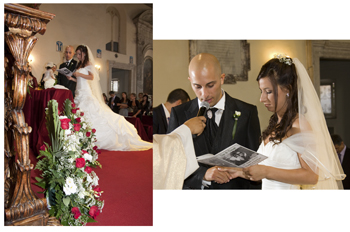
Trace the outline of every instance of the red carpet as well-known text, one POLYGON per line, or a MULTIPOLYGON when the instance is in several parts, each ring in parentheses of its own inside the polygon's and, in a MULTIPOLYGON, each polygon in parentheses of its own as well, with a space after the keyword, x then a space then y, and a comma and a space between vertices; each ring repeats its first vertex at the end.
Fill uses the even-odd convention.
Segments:
MULTIPOLYGON (((94 169, 99 178, 99 186, 103 192, 102 199, 106 202, 102 212, 96 219, 99 223, 87 223, 88 226, 153 226, 153 202, 152 169, 152 150, 132 152, 112 151, 103 150, 99 156, 98 160, 102 165, 102 169, 98 168, 94 169)), ((34 177, 40 174, 38 170, 32 170, 31 175, 32 188, 34 192, 43 191, 40 187, 34 185, 35 181, 34 177)), ((36 165, 36 160, 34 155, 31 151, 30 158, 32 163, 36 165)), ((37 194, 38 197, 42 198, 44 194, 37 194)))

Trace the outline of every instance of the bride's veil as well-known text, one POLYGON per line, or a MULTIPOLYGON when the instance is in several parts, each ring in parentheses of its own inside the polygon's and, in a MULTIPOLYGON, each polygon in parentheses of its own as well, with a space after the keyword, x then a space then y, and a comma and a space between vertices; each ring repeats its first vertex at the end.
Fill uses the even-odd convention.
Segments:
POLYGON ((95 68, 95 62, 94 57, 89 47, 85 45, 83 45, 87 48, 89 60, 91 64, 91 70, 94 76, 93 80, 89 80, 88 82, 90 86, 92 93, 96 98, 99 102, 103 110, 111 110, 105 103, 104 99, 103 98, 102 91, 100 83, 99 71, 95 68))
POLYGON ((303 186, 303 188, 324 189, 343 189, 341 180, 345 178, 345 176, 330 136, 319 99, 314 87, 306 70, 299 60, 297 58, 293 58, 293 62, 295 65, 298 77, 298 95, 299 117, 299 121, 301 132, 301 136, 295 136, 294 139, 300 140, 293 143, 295 146, 299 146, 297 149, 303 159, 315 173, 319 174, 319 180, 316 186, 303 186))

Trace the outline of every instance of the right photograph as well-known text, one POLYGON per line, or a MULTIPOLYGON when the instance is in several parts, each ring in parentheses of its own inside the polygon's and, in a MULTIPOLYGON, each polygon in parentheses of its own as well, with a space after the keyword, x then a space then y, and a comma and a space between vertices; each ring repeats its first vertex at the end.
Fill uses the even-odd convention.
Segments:
POLYGON ((213 190, 217 189, 288 190, 350 189, 350 149, 345 145, 350 144, 350 123, 346 119, 350 117, 350 112, 345 101, 350 95, 345 86, 350 86, 350 41, 341 40, 153 40, 154 73, 153 80, 153 189, 213 190))

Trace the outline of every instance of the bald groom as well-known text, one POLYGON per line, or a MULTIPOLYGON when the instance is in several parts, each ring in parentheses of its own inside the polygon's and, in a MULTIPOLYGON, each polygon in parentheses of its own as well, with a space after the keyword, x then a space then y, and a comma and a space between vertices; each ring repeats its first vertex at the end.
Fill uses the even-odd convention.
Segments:
MULTIPOLYGON (((221 67, 219 62, 215 56, 207 53, 202 53, 195 56, 191 61, 189 65, 189 75, 188 79, 197 98, 173 108, 171 112, 168 134, 189 119, 195 117, 198 112, 200 103, 204 101, 209 102, 210 108, 206 116, 207 118, 206 127, 203 133, 198 136, 193 136, 193 140, 196 156, 198 156, 210 153, 215 154, 235 143, 239 144, 256 151, 259 145, 260 127, 257 110, 257 106, 252 105, 231 97, 222 88, 225 78, 225 74, 221 72, 221 67), (232 132, 235 120, 233 116, 237 110, 242 113, 238 120, 236 134, 232 139, 232 132)), ((220 172, 215 167, 199 164, 200 166, 194 173, 185 180, 183 188, 186 189, 241 189, 260 188, 252 185, 249 180, 238 178, 230 180, 228 175, 224 172, 220 172)))

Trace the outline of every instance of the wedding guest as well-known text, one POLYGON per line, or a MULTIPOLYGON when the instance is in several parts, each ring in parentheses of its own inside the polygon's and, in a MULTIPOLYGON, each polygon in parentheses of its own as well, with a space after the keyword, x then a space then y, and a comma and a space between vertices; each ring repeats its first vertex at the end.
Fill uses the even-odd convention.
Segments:
POLYGON ((139 103, 141 103, 141 110, 140 114, 143 115, 148 115, 150 106, 150 101, 149 103, 148 95, 144 94, 146 95, 143 95, 143 100, 139 103))
POLYGON ((344 172, 345 175, 346 173, 346 178, 342 181, 344 189, 350 189, 350 148, 347 147, 344 143, 342 139, 339 135, 335 134, 331 135, 332 140, 340 161, 342 167, 344 172))
MULTIPOLYGON (((59 69, 66 68, 71 71, 75 71, 77 65, 77 61, 73 59, 74 54, 75 54, 73 46, 70 45, 66 47, 64 55, 65 61, 64 63, 60 64, 59 69)), ((66 76, 60 73, 59 73, 57 77, 57 84, 63 85, 64 86, 70 90, 71 90, 72 94, 73 94, 73 98, 75 97, 76 83, 76 81, 72 81, 71 79, 66 76)), ((73 76, 71 77, 75 79, 75 76, 73 76)))
POLYGON ((143 99, 144 92, 143 94, 142 92, 138 94, 138 100, 140 103, 143 99))
POLYGON ((33 90, 37 88, 38 88, 38 86, 37 79, 33 76, 32 72, 32 68, 30 65, 28 68, 29 73, 28 71, 28 84, 29 88, 33 89, 33 90))
POLYGON ((131 109, 132 117, 141 117, 140 110, 140 104, 138 100, 136 99, 136 95, 135 93, 131 93, 130 96, 129 106, 131 109))
POLYGON ((46 71, 45 71, 43 80, 44 82, 44 88, 46 89, 51 88, 55 85, 56 79, 54 73, 56 70, 56 66, 53 62, 49 62, 44 66, 46 67, 46 71))
POLYGON ((129 109, 128 111, 129 105, 129 101, 127 97, 127 93, 126 92, 122 92, 121 98, 119 102, 118 104, 117 102, 117 106, 120 108, 119 113, 120 115, 124 116, 128 116, 129 109))
POLYGON ((187 102, 191 99, 190 98, 188 94, 185 90, 179 88, 174 90, 170 92, 165 103, 163 105, 163 103, 154 108, 153 109, 153 134, 166 134, 170 117, 170 114, 173 107, 180 105, 183 103, 187 102))
POLYGON ((108 105, 108 101, 107 96, 104 92, 103 94, 103 98, 106 104, 108 105))
POLYGON ((116 104, 120 101, 119 97, 116 96, 114 91, 110 91, 109 94, 110 96, 108 104, 110 108, 111 108, 113 112, 118 113, 119 113, 119 106, 116 104))

